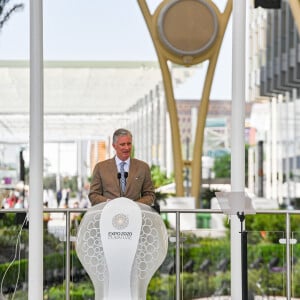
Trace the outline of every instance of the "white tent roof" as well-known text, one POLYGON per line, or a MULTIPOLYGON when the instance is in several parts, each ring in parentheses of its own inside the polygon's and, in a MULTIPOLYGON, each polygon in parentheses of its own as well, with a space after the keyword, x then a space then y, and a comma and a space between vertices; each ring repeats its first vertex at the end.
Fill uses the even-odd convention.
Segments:
MULTIPOLYGON (((126 110, 146 95, 158 85, 162 84, 161 72, 157 62, 44 62, 44 108, 45 116, 44 121, 45 141, 71 140, 107 137, 115 128, 124 125, 126 118, 126 110)), ((29 140, 29 110, 30 106, 29 85, 29 63, 20 61, 0 61, 0 142, 25 142, 29 140)), ((173 79, 176 83, 184 82, 186 78, 192 74, 193 70, 179 67, 172 69, 173 79)))

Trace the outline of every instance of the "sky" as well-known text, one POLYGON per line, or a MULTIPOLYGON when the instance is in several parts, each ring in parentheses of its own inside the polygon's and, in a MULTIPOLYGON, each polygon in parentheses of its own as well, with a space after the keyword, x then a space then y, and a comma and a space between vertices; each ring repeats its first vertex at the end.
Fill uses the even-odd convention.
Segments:
MULTIPOLYGON (((43 0, 43 36, 44 44, 43 48, 44 60, 57 60, 120 61, 157 61, 157 56, 146 25, 140 9, 137 0, 88 0, 84 1, 74 0, 43 0)), ((0 60, 29 60, 29 18, 30 0, 10 0, 9 7, 15 4, 24 3, 24 9, 13 14, 0 32, 0 60)), ((212 87, 211 99, 231 99, 231 43, 231 22, 230 22, 223 41, 212 87)), ((202 88, 201 84, 206 74, 203 70, 199 72, 185 84, 174 92, 177 99, 200 99, 202 88)), ((147 0, 150 11, 154 12, 161 0, 147 0)), ((226 0, 215 0, 215 4, 224 6, 226 0)))
MULTIPOLYGON (((137 1, 133 0, 111 0, 107 1, 99 0, 89 0, 85 1, 73 0, 43 0, 44 22, 44 60, 156 60, 156 55, 140 10, 137 1)), ((29 59, 29 0, 10 0, 10 5, 17 3, 24 3, 24 10, 14 13, 9 20, 4 26, 0 35, 0 59, 29 59)), ((152 6, 159 1, 151 0, 152 6)))
MULTIPOLYGON (((44 21, 43 25, 44 55, 44 60, 108 60, 151 61, 158 60, 146 25, 140 9, 137 0, 88 0, 84 1, 74 0, 43 0, 44 21)), ((13 14, 0 32, 0 59, 16 60, 29 59, 29 0, 10 0, 8 7, 14 4, 24 3, 24 9, 13 14)), ((231 37, 229 28, 220 56, 219 68, 229 67, 231 61, 228 57, 231 45, 231 37)), ((148 0, 149 9, 153 12, 161 0, 148 0)), ((216 3, 226 3, 226 0, 215 0, 216 3)))
MULTIPOLYGON (((43 0, 43 37, 44 43, 43 48, 44 60, 51 60, 124 61, 156 61, 157 57, 146 25, 138 4, 137 0, 88 0, 84 1, 74 0, 43 0)), ((0 32, 0 60, 29 60, 29 11, 30 0, 11 0, 8 5, 9 8, 14 4, 24 3, 24 9, 13 14, 0 32)), ((226 33, 220 54, 211 93, 211 99, 231 99, 231 23, 226 33)), ((205 74, 200 71, 182 86, 175 90, 175 98, 180 99, 194 99, 199 100, 201 96, 202 85, 205 74)), ((161 0, 147 0, 151 13, 155 10, 161 0)), ((51 147, 47 147, 45 156, 55 153, 51 147)), ((216 2, 225 3, 225 0, 215 0, 216 2)), ((53 168, 57 168, 54 163, 53 168)))

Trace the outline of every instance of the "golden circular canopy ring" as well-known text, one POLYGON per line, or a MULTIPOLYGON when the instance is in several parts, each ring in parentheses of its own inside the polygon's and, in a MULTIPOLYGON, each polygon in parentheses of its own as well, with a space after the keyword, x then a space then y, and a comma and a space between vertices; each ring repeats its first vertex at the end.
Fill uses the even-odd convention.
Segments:
POLYGON ((163 45, 176 55, 183 56, 196 56, 201 54, 210 48, 216 39, 218 31, 218 17, 213 7, 203 0, 172 0, 162 7, 157 20, 158 32, 158 36, 163 45))

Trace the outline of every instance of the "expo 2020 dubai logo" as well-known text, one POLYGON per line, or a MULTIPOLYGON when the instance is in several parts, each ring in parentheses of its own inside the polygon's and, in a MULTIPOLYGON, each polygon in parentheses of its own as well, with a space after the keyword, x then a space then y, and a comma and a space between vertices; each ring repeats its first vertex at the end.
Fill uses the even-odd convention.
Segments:
POLYGON ((112 220, 112 224, 114 227, 115 228, 119 230, 125 229, 128 225, 129 224, 129 220, 128 216, 127 216, 124 214, 118 214, 114 216, 112 220))

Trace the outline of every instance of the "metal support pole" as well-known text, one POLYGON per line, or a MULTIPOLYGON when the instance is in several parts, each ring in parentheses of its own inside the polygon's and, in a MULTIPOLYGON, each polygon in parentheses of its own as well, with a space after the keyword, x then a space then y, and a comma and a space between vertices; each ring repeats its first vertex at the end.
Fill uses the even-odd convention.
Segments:
POLYGON ((61 174, 60 168, 61 158, 60 160, 61 156, 61 144, 59 141, 57 144, 57 162, 56 179, 56 191, 59 191, 61 188, 61 177, 60 172, 61 174))
POLYGON ((247 254, 247 230, 246 232, 245 230, 241 232, 241 242, 242 260, 242 299, 244 300, 248 300, 248 273, 247 254))
POLYGON ((248 300, 248 273, 247 254, 247 231, 242 228, 244 228, 243 223, 245 219, 245 217, 244 213, 240 213, 238 212, 237 214, 240 220, 241 224, 241 243, 242 263, 241 273, 242 277, 242 300, 248 300))
MULTIPOLYGON (((244 192, 245 186, 245 100, 245 56, 246 8, 246 1, 234 0, 233 3, 233 26, 232 49, 232 103, 231 126, 232 130, 231 139, 231 192, 244 192)), ((239 227, 239 221, 237 215, 232 215, 231 220, 230 235, 231 233, 231 300, 238 300, 242 299, 241 278, 240 272, 241 268, 241 250, 239 246, 240 242, 239 227)))
POLYGON ((28 299, 31 300, 43 299, 43 200, 43 144, 44 146, 43 106, 43 17, 42 0, 31 0, 30 3, 30 177, 29 188, 30 192, 29 199, 29 257, 28 282, 29 286, 28 293, 28 299))
POLYGON ((180 286, 180 213, 178 212, 176 212, 176 260, 175 264, 176 270, 176 300, 180 300, 180 295, 181 291, 180 286))
POLYGON ((274 97, 272 97, 271 104, 271 137, 271 145, 272 149, 271 150, 271 161, 272 161, 271 165, 272 173, 271 177, 272 181, 271 188, 272 200, 278 200, 278 185, 277 178, 278 166, 277 147, 278 129, 277 108, 277 99, 274 97))
MULTIPOLYGON (((186 166, 186 196, 189 197, 190 195, 190 178, 189 180, 190 175, 190 171, 189 166, 186 166)), ((186 137, 186 160, 189 161, 190 144, 190 140, 189 137, 186 137)))
POLYGON ((69 208, 66 212, 66 268, 65 272, 66 280, 66 300, 69 300, 70 298, 70 211, 69 208))
POLYGON ((286 298, 287 300, 291 300, 291 263, 290 244, 290 214, 286 213, 286 288, 286 298))

